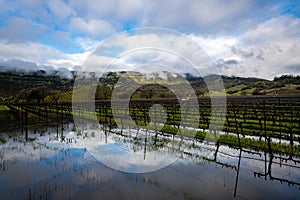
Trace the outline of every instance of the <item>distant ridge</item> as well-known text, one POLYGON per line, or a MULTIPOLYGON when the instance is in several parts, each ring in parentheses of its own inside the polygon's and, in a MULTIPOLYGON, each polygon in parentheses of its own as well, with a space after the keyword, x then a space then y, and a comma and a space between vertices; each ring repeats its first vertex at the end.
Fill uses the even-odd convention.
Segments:
MULTIPOLYGON (((212 80, 222 78, 227 96, 241 96, 264 95, 300 94, 300 76, 288 75, 283 75, 279 77, 276 77, 271 81, 259 78, 251 77, 241 77, 218 75, 213 74, 205 77, 196 77, 190 74, 185 74, 185 79, 190 82, 197 96, 209 96, 210 94, 207 89, 205 82, 205 80, 214 81, 212 80)), ((0 65, 0 100, 15 100, 21 91, 27 90, 27 92, 36 88, 43 87, 48 91, 47 95, 63 93, 65 94, 72 95, 72 91, 74 82, 74 77, 76 77, 76 72, 72 71, 68 77, 61 75, 61 72, 57 70, 48 71, 42 70, 31 70, 25 71, 13 69, 9 70, 4 70, 0 65)), ((109 72, 100 77, 96 96, 99 99, 109 99, 111 94, 111 90, 118 81, 119 74, 129 73, 127 74, 133 73, 137 74, 137 72, 109 72)), ((139 91, 138 89, 136 98, 140 98, 141 94, 149 89, 154 90, 153 97, 159 97, 155 92, 158 86, 151 85, 144 85, 146 86, 139 91)), ((170 74, 166 74, 166 78, 172 78, 170 74)), ((168 97, 168 92, 161 96, 165 96, 168 97)), ((167 92, 165 88, 161 90, 167 92)), ((67 99, 71 99, 69 96, 67 99)))

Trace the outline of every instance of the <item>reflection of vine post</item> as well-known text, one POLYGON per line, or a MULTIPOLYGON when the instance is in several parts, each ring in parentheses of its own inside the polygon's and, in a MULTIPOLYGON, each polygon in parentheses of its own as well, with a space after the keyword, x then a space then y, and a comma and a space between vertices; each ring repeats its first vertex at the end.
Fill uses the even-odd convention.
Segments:
POLYGON ((157 137, 157 133, 158 135, 157 130, 156 116, 156 106, 154 106, 154 123, 155 133, 155 137, 157 137))
POLYGON ((22 105, 20 107, 21 123, 21 130, 22 136, 24 133, 24 110, 22 109, 24 109, 22 105))
POLYGON ((272 164, 274 156, 272 152, 270 152, 269 164, 268 169, 268 173, 271 180, 272 178, 272 173, 271 172, 272 164))
POLYGON ((104 132, 105 130, 105 142, 107 145, 107 128, 105 128, 104 132))
POLYGON ((219 148, 220 144, 219 146, 219 141, 217 141, 216 144, 217 147, 215 152, 214 155, 214 161, 218 160, 217 159, 217 155, 219 148))
POLYGON ((60 107, 61 111, 60 109, 61 115, 61 140, 64 140, 63 131, 64 127, 63 126, 63 111, 64 109, 62 104, 60 107))
POLYGON ((57 139, 59 136, 59 120, 58 105, 58 101, 56 101, 56 125, 57 139))
POLYGON ((25 135, 26 143, 28 140, 28 113, 26 105, 25 107, 25 135))
POLYGON ((266 104, 264 99, 263 103, 263 107, 264 121, 264 129, 265 139, 265 143, 267 141, 267 137, 266 122, 266 104))
POLYGON ((267 171, 267 154, 265 150, 264 152, 265 158, 264 162, 265 160, 264 165, 265 163, 265 180, 268 178, 266 177, 267 171))
POLYGON ((148 130, 146 127, 146 133, 144 141, 144 161, 146 159, 146 155, 147 145, 147 136, 148 130))
POLYGON ((234 193, 234 197, 236 197, 238 183, 239 175, 240 165, 242 150, 241 146, 240 149, 238 164, 237 171, 235 186, 234 193))

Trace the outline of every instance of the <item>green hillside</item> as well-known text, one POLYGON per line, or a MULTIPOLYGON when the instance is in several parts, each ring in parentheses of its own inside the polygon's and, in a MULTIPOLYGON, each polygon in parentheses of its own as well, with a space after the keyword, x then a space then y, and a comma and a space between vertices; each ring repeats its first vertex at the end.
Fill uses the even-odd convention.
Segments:
POLYGON ((43 95, 47 96, 47 94, 58 93, 56 92, 66 91, 72 89, 73 84, 75 80, 61 77, 57 71, 53 71, 49 76, 46 72, 42 70, 32 72, 28 73, 11 71, 0 72, 0 100, 14 100, 19 98, 23 99, 30 96, 30 95, 34 97, 37 93, 44 93, 43 95))
MULTIPOLYGON (((44 101, 49 102, 49 101, 70 102, 72 98, 74 79, 69 79, 61 77, 56 74, 47 75, 43 70, 29 73, 7 72, 0 72, 0 100, 44 101)), ((296 94, 300 94, 300 76, 286 75, 275 77, 272 81, 256 78, 230 77, 226 76, 212 75, 204 78, 200 77, 194 77, 187 73, 185 78, 193 88, 198 97, 202 96, 217 95, 221 94, 220 90, 209 93, 206 85, 205 80, 213 81, 222 78, 227 96, 232 96, 270 95, 296 94)), ((142 85, 133 93, 132 98, 137 99, 162 98, 174 98, 176 97, 170 89, 165 86, 171 85, 180 87, 183 82, 183 78, 179 78, 167 72, 162 79, 159 74, 152 74, 150 78, 146 78, 135 72, 110 72, 99 78, 99 80, 95 96, 97 100, 106 99, 110 99, 114 89, 120 87, 121 84, 127 84, 136 83, 142 85), (155 79, 158 84, 151 84, 151 79, 155 79), (127 79, 121 78, 121 75, 127 79)), ((88 85, 76 89, 79 95, 84 93, 88 85)), ((119 98, 131 91, 125 87, 119 95, 119 98)), ((74 71, 72 76, 75 76, 74 71)))

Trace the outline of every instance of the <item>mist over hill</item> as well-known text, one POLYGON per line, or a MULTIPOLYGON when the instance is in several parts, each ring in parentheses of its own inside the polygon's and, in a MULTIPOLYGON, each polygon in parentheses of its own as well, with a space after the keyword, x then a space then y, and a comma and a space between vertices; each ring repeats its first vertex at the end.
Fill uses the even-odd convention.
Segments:
MULTIPOLYGON (((20 68, 6 69, 0 66, 0 94, 1 100, 29 100, 39 99, 37 101, 43 101, 55 95, 55 99, 60 99, 62 95, 69 96, 61 101, 70 101, 71 99, 74 82, 77 73, 73 71, 67 71, 68 76, 64 76, 64 72, 57 70, 20 70, 20 68), (31 92, 37 96, 30 97, 31 92), (36 94, 43 93, 40 95, 36 94)), ((218 91, 215 93, 210 93, 206 85, 207 81, 211 82, 222 79, 225 89, 226 95, 231 96, 270 95, 300 94, 300 76, 288 75, 283 75, 279 77, 275 77, 273 81, 252 77, 240 77, 220 75, 211 75, 204 77, 196 77, 190 74, 185 74, 183 79, 189 82, 198 97, 213 95, 218 95, 218 91)), ((177 79, 180 75, 173 74, 166 72, 160 74, 156 73, 144 76, 138 72, 109 72, 104 74, 99 79, 96 94, 96 99, 110 99, 114 88, 118 86, 119 78, 125 74, 133 81, 144 85, 137 89, 132 98, 173 98, 174 96, 166 86, 168 84, 181 84, 181 79, 177 79), (157 84, 151 84, 151 79, 159 80, 157 84), (160 82, 165 85, 160 87, 160 82)), ((129 92, 125 90, 122 92, 126 93, 129 92)))

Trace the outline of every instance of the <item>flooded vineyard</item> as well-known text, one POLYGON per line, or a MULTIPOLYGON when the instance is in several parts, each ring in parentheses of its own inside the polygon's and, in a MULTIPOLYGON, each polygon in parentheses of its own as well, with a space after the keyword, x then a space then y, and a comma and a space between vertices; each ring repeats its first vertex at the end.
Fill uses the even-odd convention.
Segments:
POLYGON ((118 199, 217 199, 221 196, 225 199, 298 199, 300 191, 300 96, 286 97, 235 97, 227 98, 226 113, 219 113, 224 121, 216 123, 217 130, 209 126, 212 119, 211 102, 209 98, 199 98, 199 111, 192 106, 185 110, 180 109, 180 103, 189 104, 188 100, 179 101, 174 99, 154 100, 132 100, 128 106, 129 118, 123 116, 127 111, 122 102, 115 103, 113 111, 111 101, 98 101, 89 109, 86 102, 78 102, 77 110, 73 109, 74 104, 68 103, 13 103, 1 105, 0 118, 1 123, 0 162, 0 185, 1 199, 118 199), (144 164, 144 169, 150 169, 154 165, 161 165, 158 170, 139 171, 140 164, 144 164), (116 162, 120 168, 111 167, 105 162, 116 162), (96 118, 98 127, 94 123, 93 118, 96 118))

